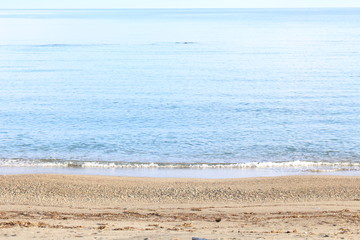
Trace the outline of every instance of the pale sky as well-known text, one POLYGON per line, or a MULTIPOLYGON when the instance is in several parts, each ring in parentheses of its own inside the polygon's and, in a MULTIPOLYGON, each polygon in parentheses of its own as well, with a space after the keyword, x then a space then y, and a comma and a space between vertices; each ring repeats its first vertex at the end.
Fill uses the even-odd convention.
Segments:
POLYGON ((52 8, 294 8, 305 7, 303 8, 312 7, 360 7, 360 0, 30 0, 0 0, 0 9, 39 9, 43 8, 47 9, 52 8))

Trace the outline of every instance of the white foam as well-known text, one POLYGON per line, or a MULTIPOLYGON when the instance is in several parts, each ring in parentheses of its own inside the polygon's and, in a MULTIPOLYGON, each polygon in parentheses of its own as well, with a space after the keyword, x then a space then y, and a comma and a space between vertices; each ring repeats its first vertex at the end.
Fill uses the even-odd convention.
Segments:
POLYGON ((134 162, 117 162, 83 161, 75 161, 53 160, 36 160, 14 159, 0 159, 0 167, 35 167, 58 168, 107 168, 111 169, 128 168, 176 168, 199 169, 205 169, 224 168, 228 169, 232 168, 237 169, 264 168, 339 168, 360 168, 360 162, 351 162, 347 161, 331 162, 301 161, 273 162, 258 162, 236 163, 156 163, 134 162))

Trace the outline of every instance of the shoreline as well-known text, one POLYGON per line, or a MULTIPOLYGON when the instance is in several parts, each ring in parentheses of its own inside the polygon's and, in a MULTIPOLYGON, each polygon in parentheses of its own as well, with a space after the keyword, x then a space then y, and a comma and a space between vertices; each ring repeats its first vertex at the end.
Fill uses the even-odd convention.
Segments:
POLYGON ((0 175, 0 238, 12 236, 12 239, 25 239, 46 237, 49 233, 55 239, 68 239, 80 237, 84 239, 104 238, 109 239, 190 239, 195 236, 210 239, 256 239, 260 237, 267 239, 322 239, 327 236, 333 239, 356 239, 360 233, 360 177, 332 176, 299 176, 223 179, 157 178, 65 175, 33 174, 31 175, 0 175))
POLYGON ((101 200, 102 205, 108 198, 113 202, 142 201, 154 200, 158 202, 205 201, 225 201, 258 202, 282 200, 298 201, 309 200, 331 200, 335 198, 342 200, 360 199, 360 177, 354 176, 323 176, 307 175, 264 177, 236 178, 220 179, 184 178, 160 178, 113 176, 75 175, 49 174, 26 174, 22 175, 0 175, 0 189, 2 193, 1 202, 8 196, 13 200, 19 200, 26 196, 32 195, 38 198, 44 197, 48 202, 59 197, 83 201, 85 197, 95 201, 101 200), (71 190, 72 195, 67 194, 71 190))
POLYGON ((38 174, 56 174, 71 175, 94 176, 138 177, 153 178, 178 178, 217 179, 224 179, 228 178, 232 179, 245 178, 268 177, 299 176, 299 175, 310 176, 360 176, 360 172, 358 168, 343 168, 338 166, 334 167, 321 167, 317 168, 295 167, 260 167, 238 168, 165 168, 149 167, 110 168, 72 167, 16 167, 2 166, 0 169, 0 175, 15 175, 38 174))

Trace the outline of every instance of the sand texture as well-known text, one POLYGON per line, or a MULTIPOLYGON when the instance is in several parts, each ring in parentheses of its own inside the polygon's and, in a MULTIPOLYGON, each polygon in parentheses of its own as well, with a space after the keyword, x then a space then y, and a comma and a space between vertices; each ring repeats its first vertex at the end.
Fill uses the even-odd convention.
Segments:
POLYGON ((188 179, 138 178, 90 176, 52 175, 16 175, 12 176, 0 176, 0 239, 152 239, 191 239, 195 237, 209 239, 360 239, 360 177, 326 176, 302 176, 216 180, 188 179))

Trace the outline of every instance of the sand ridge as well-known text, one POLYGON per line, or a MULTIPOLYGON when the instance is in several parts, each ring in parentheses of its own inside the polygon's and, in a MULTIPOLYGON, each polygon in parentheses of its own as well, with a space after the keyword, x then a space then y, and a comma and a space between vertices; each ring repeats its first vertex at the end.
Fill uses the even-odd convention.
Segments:
POLYGON ((143 201, 148 202, 175 203, 200 202, 234 202, 238 203, 253 202, 296 201, 345 200, 355 200, 360 199, 360 177, 314 176, 298 176, 263 178, 225 179, 194 179, 148 178, 115 177, 95 176, 55 175, 15 175, 13 176, 0 176, 0 202, 31 204, 58 204, 62 205, 71 204, 90 204, 111 205, 115 203, 143 201))

